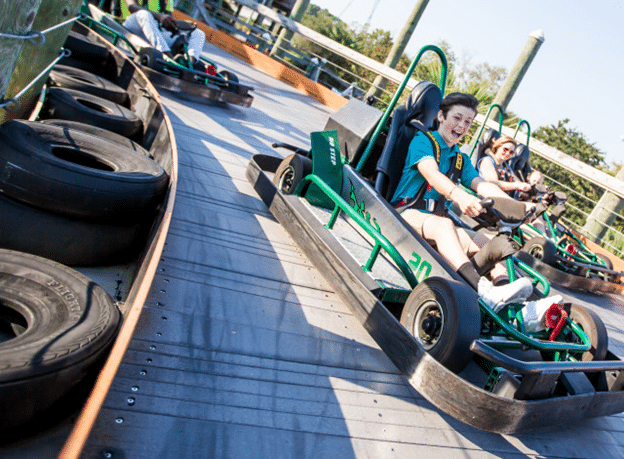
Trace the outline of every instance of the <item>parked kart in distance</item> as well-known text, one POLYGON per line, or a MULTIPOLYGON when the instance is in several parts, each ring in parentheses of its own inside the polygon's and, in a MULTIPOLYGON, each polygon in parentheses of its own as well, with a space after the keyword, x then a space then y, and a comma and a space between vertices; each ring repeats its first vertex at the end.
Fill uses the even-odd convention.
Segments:
MULTIPOLYGON (((496 311, 486 305, 449 264, 403 221, 386 200, 401 173, 407 148, 419 124, 428 128, 438 111, 446 79, 446 59, 440 48, 426 45, 417 55, 385 113, 353 99, 331 117, 324 132, 311 133, 311 151, 283 144, 276 145, 296 152, 284 159, 262 153, 252 157, 246 175, 266 205, 348 305, 374 339, 418 392, 440 409, 466 423, 490 431, 510 433, 545 425, 624 411, 624 363, 608 351, 605 326, 596 314, 576 304, 567 303, 551 307, 540 329, 529 330, 524 304, 506 304, 496 311), (405 103, 392 112, 423 52, 435 51, 443 62, 440 86, 424 81, 415 86, 405 103), (521 358, 508 355, 509 348, 521 353, 521 358)), ((534 286, 541 285, 542 296, 548 293, 548 282, 526 264, 509 256, 507 266, 512 280, 516 275, 531 276, 534 286)), ((500 212, 491 212, 484 223, 503 232, 519 227, 527 216, 507 216, 500 212)))
POLYGON ((180 96, 193 101, 222 102, 250 108, 254 98, 250 93, 254 88, 240 83, 236 74, 226 70, 218 70, 216 64, 202 56, 195 65, 191 64, 187 48, 189 35, 197 26, 184 21, 178 21, 179 30, 177 39, 172 50, 173 58, 166 55, 152 47, 147 41, 127 30, 111 16, 93 5, 89 4, 81 19, 88 27, 107 38, 115 45, 132 56, 135 62, 140 65, 152 83, 158 87, 174 92, 180 96))
MULTIPOLYGON (((517 257, 537 270, 554 282, 569 287, 592 291, 619 292, 616 286, 609 284, 618 282, 621 273, 613 270, 613 263, 607 256, 592 252, 574 232, 560 221, 566 210, 567 195, 560 191, 552 191, 544 185, 537 185, 521 199, 532 200, 541 208, 538 217, 542 217, 545 229, 541 230, 530 223, 519 228, 516 240, 524 247, 517 257)), ((531 170, 529 163, 530 151, 528 147, 530 136, 530 126, 526 120, 521 120, 516 129, 516 135, 521 125, 526 124, 528 130, 526 142, 517 144, 516 152, 505 165, 509 176, 519 180, 526 181, 531 170)), ((487 116, 494 107, 499 108, 499 130, 481 127, 473 143, 470 153, 474 164, 488 152, 489 145, 501 135, 503 116, 502 107, 493 103, 489 108, 487 116)))

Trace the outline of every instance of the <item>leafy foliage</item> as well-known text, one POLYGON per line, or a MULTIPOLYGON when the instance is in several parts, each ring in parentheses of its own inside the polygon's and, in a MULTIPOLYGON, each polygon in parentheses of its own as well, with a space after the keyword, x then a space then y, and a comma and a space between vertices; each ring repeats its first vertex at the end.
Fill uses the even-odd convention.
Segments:
MULTIPOLYGON (((552 188, 561 190, 569 194, 566 217, 581 227, 586 219, 586 214, 590 213, 604 192, 602 188, 569 172, 562 168, 535 155, 531 155, 531 166, 540 171, 549 178, 548 183, 552 188), (578 194, 585 196, 587 199, 578 196, 578 194), (575 190, 573 194, 569 189, 575 190)), ((564 119, 553 125, 541 127, 533 133, 534 137, 548 145, 593 167, 609 172, 606 167, 604 154, 588 141, 584 135, 575 129, 569 126, 569 119, 564 119)))
MULTIPOLYGON (((352 29, 344 22, 327 11, 311 3, 302 20, 302 24, 345 46, 377 61, 383 63, 394 45, 390 32, 377 29, 370 32, 366 26, 360 29, 352 29)), ((461 91, 471 93, 480 100, 485 111, 493 99, 506 75, 505 68, 491 66, 485 63, 471 67, 467 63, 461 66, 447 42, 442 41, 436 45, 445 53, 449 67, 447 75, 447 92, 461 91)), ((310 54, 325 58, 331 65, 330 71, 347 82, 355 82, 367 91, 376 76, 374 73, 327 50, 298 36, 295 41, 297 47, 310 54)), ((437 84, 440 78, 441 66, 439 59, 434 53, 426 53, 412 75, 414 79, 431 81, 437 84)), ((403 53, 395 67, 398 72, 406 72, 412 59, 403 53)), ((396 83, 388 82, 381 100, 387 103, 398 86, 396 83)), ((334 86, 336 82, 322 73, 320 81, 330 86, 334 86)))

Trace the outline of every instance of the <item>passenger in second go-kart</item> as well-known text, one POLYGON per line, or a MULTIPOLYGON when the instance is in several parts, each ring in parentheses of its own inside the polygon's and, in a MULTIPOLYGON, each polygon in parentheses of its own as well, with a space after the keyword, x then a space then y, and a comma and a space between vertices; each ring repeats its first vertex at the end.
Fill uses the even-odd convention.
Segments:
POLYGON ((481 177, 488 182, 496 184, 500 188, 513 196, 515 191, 520 191, 527 192, 532 189, 529 183, 518 180, 516 180, 509 170, 504 167, 505 163, 512 157, 515 152, 517 144, 513 138, 503 135, 494 142, 490 149, 491 153, 484 156, 477 162, 477 169, 481 177))
MULTIPOLYGON (((171 15, 167 8, 168 0, 159 0, 159 12, 152 12, 140 5, 144 3, 137 0, 125 0, 128 8, 132 14, 127 18, 123 24, 131 32, 143 37, 155 48, 164 53, 170 53, 179 33, 179 27, 177 22, 171 15)), ((198 61, 204 46, 205 38, 205 33, 197 28, 191 32, 188 43, 188 53, 193 65, 198 61)))
MULTIPOLYGON (((504 135, 494 141, 492 145, 489 149, 489 153, 481 158, 477 163, 477 169, 481 177, 485 180, 496 185, 515 199, 523 201, 530 201, 535 192, 533 185, 543 184, 544 180, 543 174, 536 170, 532 170, 527 178, 527 183, 521 180, 511 172, 511 169, 505 167, 505 163, 512 157, 517 146, 516 140, 508 136, 504 135)), ((546 230, 546 226, 542 218, 539 216, 530 223, 543 235, 546 230)), ((534 233, 527 225, 522 226, 529 234, 534 233)))
POLYGON ((393 205, 409 225, 433 246, 478 293, 485 302, 493 308, 507 302, 523 302, 532 292, 532 282, 525 277, 506 285, 495 286, 485 277, 498 261, 518 251, 507 238, 495 238, 490 240, 482 234, 458 228, 446 214, 446 200, 453 201, 466 216, 475 217, 484 211, 479 198, 463 190, 458 182, 484 197, 510 198, 507 194, 494 184, 483 180, 473 166, 468 156, 460 152, 457 145, 468 131, 477 113, 478 100, 471 95, 460 93, 451 93, 442 100, 436 121, 437 129, 429 133, 418 132, 411 141, 402 175, 392 200, 393 205))

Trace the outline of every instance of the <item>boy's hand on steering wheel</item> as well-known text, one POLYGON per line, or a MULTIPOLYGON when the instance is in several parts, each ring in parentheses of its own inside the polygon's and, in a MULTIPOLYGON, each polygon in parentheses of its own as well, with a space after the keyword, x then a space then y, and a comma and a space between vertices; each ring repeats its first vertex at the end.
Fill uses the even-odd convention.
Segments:
POLYGON ((517 187, 517 190, 525 192, 531 191, 532 187, 529 183, 523 182, 518 182, 516 183, 517 187))
POLYGON ((453 196, 454 200, 459 207, 462 213, 470 217, 475 217, 484 212, 485 210, 480 203, 480 199, 462 190, 457 190, 453 196))

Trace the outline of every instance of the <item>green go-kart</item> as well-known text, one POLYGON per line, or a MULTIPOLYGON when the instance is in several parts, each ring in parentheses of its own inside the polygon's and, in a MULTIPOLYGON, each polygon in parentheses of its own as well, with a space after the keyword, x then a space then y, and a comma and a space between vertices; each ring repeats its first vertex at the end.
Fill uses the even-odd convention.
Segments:
MULTIPOLYGON (((529 223, 518 228, 515 239, 524 247, 517 257, 558 285, 583 290, 619 293, 622 289, 616 284, 622 273, 613 270, 613 263, 609 257, 595 252, 588 248, 578 235, 560 221, 566 210, 567 195, 563 192, 551 190, 543 185, 534 185, 531 191, 522 193, 521 199, 533 201, 539 208, 537 217, 541 220, 539 226, 529 223)), ((517 126, 514 137, 518 134, 520 127, 526 124, 527 134, 526 143, 518 143, 515 154, 502 166, 506 168, 507 176, 517 180, 526 181, 531 170, 528 159, 530 154, 529 148, 530 126, 526 120, 521 120, 517 126)), ((500 137, 504 115, 502 107, 497 104, 492 104, 487 111, 486 119, 494 108, 498 108, 499 118, 498 130, 482 126, 475 137, 470 153, 474 164, 487 153, 489 146, 495 140, 500 137)))
MULTIPOLYGON (((273 145, 295 151, 285 159, 267 154, 254 155, 248 166, 246 175, 265 204, 324 276, 414 388, 439 409, 468 424, 493 432, 512 433, 545 425, 624 411, 624 363, 608 351, 608 339, 604 324, 596 314, 577 304, 566 302, 549 310, 540 329, 528 327, 525 302, 505 304, 496 311, 487 305, 433 248, 407 225, 386 200, 400 174, 409 142, 420 124, 428 128, 437 113, 444 89, 447 59, 438 47, 428 46, 421 49, 385 113, 353 99, 329 119, 325 131, 312 133, 310 151, 286 145, 273 145), (420 81, 404 103, 393 110, 423 52, 432 50, 439 55, 443 65, 440 85, 420 81)), ((507 257, 507 267, 512 280, 516 275, 531 276, 538 298, 548 294, 549 284, 543 277, 514 257, 507 257)), ((493 210, 489 220, 500 228, 517 228, 527 215, 509 217, 493 210)))
POLYGON ((240 83, 236 74, 226 70, 218 70, 217 64, 202 56, 193 63, 188 54, 188 38, 197 25, 177 20, 178 28, 177 36, 169 56, 153 48, 147 41, 124 28, 114 17, 91 4, 85 4, 80 20, 89 28, 107 38, 116 46, 128 53, 141 68, 155 86, 175 93, 183 98, 194 101, 221 102, 249 108, 253 102, 252 87, 240 83))

